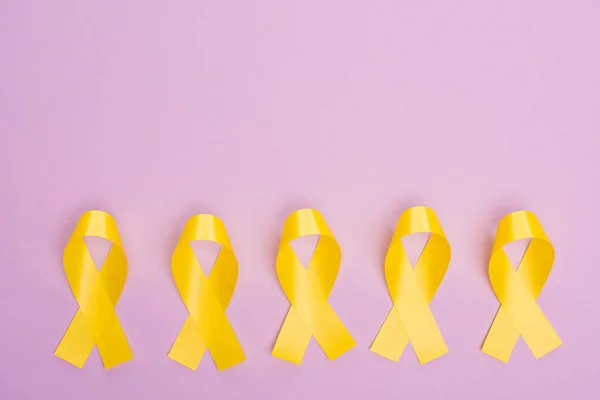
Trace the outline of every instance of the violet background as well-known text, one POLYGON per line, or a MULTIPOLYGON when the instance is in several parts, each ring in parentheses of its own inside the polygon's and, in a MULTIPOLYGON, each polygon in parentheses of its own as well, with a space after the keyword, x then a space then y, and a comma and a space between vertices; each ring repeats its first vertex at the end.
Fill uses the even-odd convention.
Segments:
POLYGON ((65 1, 1 0, 0 5, 0 382, 1 399, 375 399, 589 399, 598 397, 600 344, 598 243, 599 205, 600 4, 596 1, 409 1, 65 1), (170 276, 170 257, 186 218, 198 212, 211 212, 224 219, 240 263, 238 286, 227 312, 246 351, 248 362, 219 374, 207 354, 196 372, 189 371, 166 356, 187 314, 170 276), (322 211, 343 249, 343 264, 330 300, 359 346, 331 363, 313 340, 301 368, 269 356, 289 304, 275 276, 274 261, 284 216, 301 206, 322 211), (367 350, 391 306, 381 266, 397 216, 406 207, 423 204, 435 208, 453 248, 452 264, 431 306, 451 353, 422 367, 409 346, 397 365, 367 350), (105 371, 95 350, 82 371, 52 355, 77 308, 62 269, 61 253, 79 215, 89 208, 102 208, 116 217, 129 261, 128 282, 116 309, 136 356, 131 362, 105 371), (538 301, 565 344, 538 361, 520 340, 508 366, 479 352, 498 305, 487 279, 487 263, 496 224, 505 213, 525 208, 537 214, 557 249, 556 265, 538 301))

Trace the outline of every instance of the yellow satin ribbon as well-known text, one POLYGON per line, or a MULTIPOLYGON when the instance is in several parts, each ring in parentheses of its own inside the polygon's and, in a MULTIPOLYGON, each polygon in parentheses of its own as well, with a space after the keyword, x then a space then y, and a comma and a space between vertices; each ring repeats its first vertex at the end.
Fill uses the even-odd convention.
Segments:
POLYGON ((272 352, 274 356, 300 365, 312 335, 330 360, 334 359, 355 346, 355 342, 329 303, 328 298, 336 279, 341 261, 341 251, 339 246, 321 214, 314 209, 301 209, 289 215, 285 222, 276 262, 277 274, 281 285, 291 305, 272 352), (319 235, 319 240, 306 270, 296 256, 290 244, 294 240, 308 235, 319 235))
POLYGON ((519 336, 522 337, 537 359, 563 344, 536 301, 548 277, 554 262, 554 249, 535 214, 525 211, 519 211, 507 215, 499 223, 494 242, 489 267, 490 280, 494 291, 501 305, 482 348, 483 352, 507 363, 519 336), (523 239, 530 239, 530 243, 516 271, 509 260, 503 248, 506 244, 523 239))
POLYGON ((177 287, 189 313, 188 317, 169 353, 170 358, 193 370, 196 369, 206 349, 210 351, 218 370, 222 370, 243 362, 245 358, 244 352, 226 315, 225 311, 230 301, 236 285, 238 272, 238 264, 229 239, 224 223, 214 215, 200 214, 192 217, 188 220, 172 257, 172 272, 177 287), (211 271, 207 278, 194 254, 190 243, 197 240, 210 241, 219 244, 221 248, 211 271))
POLYGON ((371 351, 394 361, 398 361, 410 340, 421 365, 447 353, 447 347, 428 304, 430 303, 442 281, 450 261, 451 249, 434 211, 426 207, 412 207, 403 212, 399 218, 385 261, 385 275, 389 291, 394 304, 371 347, 371 351), (431 234, 413 270, 400 239, 414 233, 427 233, 431 234))
POLYGON ((115 307, 124 286, 127 272, 127 261, 122 246, 116 223, 112 216, 102 211, 88 211, 82 215, 64 250, 63 259, 66 275, 79 308, 54 354, 81 369, 96 344, 105 368, 109 368, 132 359, 132 353, 115 311, 115 307), (98 271, 83 238, 87 236, 101 237, 113 243, 100 271, 98 271))

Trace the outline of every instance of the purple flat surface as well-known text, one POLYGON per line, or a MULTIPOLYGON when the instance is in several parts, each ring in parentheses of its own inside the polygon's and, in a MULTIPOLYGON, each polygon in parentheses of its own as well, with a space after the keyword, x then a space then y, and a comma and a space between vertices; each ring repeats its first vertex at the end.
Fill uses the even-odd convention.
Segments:
POLYGON ((600 8, 597 1, 278 1, 0 1, 0 386, 0 399, 316 399, 555 399, 599 397, 600 340, 598 231, 599 203, 600 8), (220 374, 207 353, 195 373, 166 358, 187 314, 170 275, 170 257, 187 217, 200 212, 211 212, 224 219, 240 263, 238 286, 227 312, 248 356, 248 361, 220 374), (284 217, 298 207, 314 207, 323 213, 343 249, 343 263, 330 301, 358 343, 358 347, 330 363, 313 340, 300 368, 269 355, 289 305, 275 275, 274 261, 284 217), (77 308, 62 269, 62 251, 79 215, 90 207, 104 209, 116 217, 129 261, 128 281, 116 309, 134 351, 135 360, 105 371, 95 350, 82 371, 52 355, 77 308), (435 208, 454 251, 450 267, 431 307, 451 352, 422 367, 409 346, 397 365, 367 350, 391 306, 383 274, 383 260, 398 214, 407 207, 422 204, 435 208), (538 301, 565 344, 538 361, 521 340, 508 366, 479 351, 499 304, 487 280, 487 264, 496 223, 506 213, 524 208, 537 213, 557 250, 556 264, 538 301))

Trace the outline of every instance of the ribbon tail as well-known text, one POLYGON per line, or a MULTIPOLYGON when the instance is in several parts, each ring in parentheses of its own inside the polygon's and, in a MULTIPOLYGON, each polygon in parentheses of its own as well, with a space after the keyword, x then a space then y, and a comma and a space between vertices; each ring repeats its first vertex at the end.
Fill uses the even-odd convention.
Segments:
POLYGON ((297 311, 291 306, 288 312, 281 329, 272 352, 272 355, 281 359, 300 365, 311 338, 312 334, 301 318, 297 311))
POLYGON ((54 353, 58 357, 82 369, 94 346, 94 340, 90 329, 81 310, 78 310, 54 353))
POLYGON ((217 368, 220 371, 224 369, 232 367, 243 362, 246 358, 241 345, 231 325, 223 313, 223 318, 216 323, 218 335, 213 336, 213 341, 207 346, 210 352, 217 368))
POLYGON ((371 351, 384 357, 392 361, 397 362, 400 358, 409 340, 408 336, 395 306, 393 306, 378 333, 370 349, 371 351))
POLYGON ((101 358, 106 369, 111 368, 132 359, 133 355, 125 334, 115 313, 113 316, 109 321, 96 342, 101 358))
POLYGON ((516 322, 519 328, 521 335, 536 358, 539 358, 560 346, 562 342, 545 316, 540 308, 535 301, 526 302, 524 301, 519 301, 519 306, 508 308, 507 311, 512 320, 516 322))
POLYGON ((502 306, 501 306, 494 320, 482 347, 482 352, 491 356, 507 364, 520 335, 519 332, 502 306))
POLYGON ((356 342, 351 335, 333 309, 326 300, 317 303, 317 309, 315 313, 316 319, 313 329, 313 334, 317 342, 325 353, 329 360, 333 360, 349 350, 356 346, 356 342))
POLYGON ((199 329, 192 317, 189 314, 178 336, 170 350, 168 357, 192 370, 196 370, 206 349, 206 346, 202 337, 199 329))

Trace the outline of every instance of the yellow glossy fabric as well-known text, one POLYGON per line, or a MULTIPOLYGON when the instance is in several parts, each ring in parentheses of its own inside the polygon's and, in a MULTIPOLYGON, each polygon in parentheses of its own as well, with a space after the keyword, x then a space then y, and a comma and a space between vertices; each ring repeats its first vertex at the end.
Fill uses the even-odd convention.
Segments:
POLYGON ((501 305, 481 351, 507 363, 519 336, 522 337, 537 359, 563 344, 536 302, 539 295, 548 277, 554 262, 554 249, 537 218, 532 212, 518 211, 505 216, 498 225, 489 266, 489 277, 494 291, 501 305), (530 239, 530 243, 516 271, 506 255, 503 246, 521 239, 530 239))
POLYGON ((172 257, 172 272, 177 287, 189 313, 188 317, 169 353, 169 357, 191 369, 196 369, 207 347, 218 369, 222 370, 243 362, 245 358, 243 350, 225 313, 234 291, 238 274, 238 264, 229 239, 224 223, 214 215, 200 214, 192 217, 188 220, 172 257), (210 241, 222 245, 208 278, 204 273, 191 247, 191 242, 198 240, 210 241))
POLYGON ((133 355, 115 311, 115 307, 123 289, 127 273, 127 261, 122 246, 116 223, 112 216, 102 211, 89 211, 82 215, 64 250, 63 259, 66 275, 79 308, 57 349, 55 355, 81 368, 96 344, 105 368, 109 368, 132 359, 133 355), (99 272, 84 241, 85 236, 93 236, 102 238, 112 242, 111 248, 99 272))
POLYGON ((311 337, 314 336, 320 346, 330 360, 334 359, 357 345, 327 300, 336 279, 341 261, 341 249, 321 214, 314 209, 301 209, 289 215, 285 222, 276 262, 277 274, 281 285, 291 305, 276 342, 272 354, 277 357, 293 363, 300 364, 311 337), (306 270, 297 258, 290 244, 294 240, 308 235, 319 235, 319 240, 306 270))
POLYGON ((426 207, 413 207, 403 212, 398 220, 385 261, 385 275, 389 291, 394 304, 371 347, 372 351, 393 361, 398 361, 406 345, 410 341, 421 364, 428 362, 447 353, 448 349, 428 305, 441 283, 450 262, 451 249, 434 211, 426 207), (413 270, 400 239, 414 233, 427 233, 431 234, 413 270))

